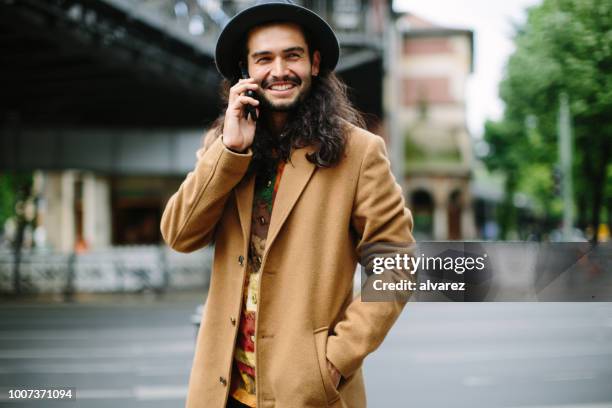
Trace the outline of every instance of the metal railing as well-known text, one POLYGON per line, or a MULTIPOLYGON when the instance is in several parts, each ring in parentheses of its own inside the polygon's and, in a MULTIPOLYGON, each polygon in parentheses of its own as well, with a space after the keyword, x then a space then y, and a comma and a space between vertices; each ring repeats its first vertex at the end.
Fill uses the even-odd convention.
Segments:
MULTIPOLYGON (((189 254, 178 253, 164 246, 129 246, 125 247, 112 247, 107 249, 68 254, 44 250, 24 250, 21 255, 19 274, 19 293, 24 294, 35 294, 44 293, 63 294, 68 297, 75 293, 112 292, 140 293, 147 291, 162 293, 170 289, 204 288, 208 286, 212 261, 212 250, 209 248, 189 254)), ((14 267, 14 254, 9 250, 0 250, 0 294, 15 294, 14 267)))
MULTIPOLYGON (((202 42, 214 42, 223 26, 237 13, 254 4, 256 0, 103 0, 117 7, 120 7, 134 15, 146 16, 160 24, 184 35, 202 39, 202 42)), ((383 7, 387 7, 387 2, 380 0, 296 0, 294 2, 314 11, 327 21, 339 35, 343 45, 351 45, 358 38, 357 45, 362 42, 370 43, 378 37, 382 38, 383 30, 384 11, 374 5, 379 4, 383 7)))

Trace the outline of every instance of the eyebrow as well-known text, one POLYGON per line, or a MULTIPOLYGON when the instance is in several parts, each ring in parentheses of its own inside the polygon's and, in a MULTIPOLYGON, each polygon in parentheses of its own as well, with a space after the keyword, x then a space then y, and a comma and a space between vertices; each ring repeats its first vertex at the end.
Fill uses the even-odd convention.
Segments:
MULTIPOLYGON (((296 47, 291 47, 283 50, 282 53, 287 54, 285 53, 295 52, 299 52, 304 53, 305 49, 304 48, 299 46, 294 46, 296 47)), ((270 51, 258 51, 251 54, 251 57, 255 58, 260 56, 272 54, 272 52, 270 51)))

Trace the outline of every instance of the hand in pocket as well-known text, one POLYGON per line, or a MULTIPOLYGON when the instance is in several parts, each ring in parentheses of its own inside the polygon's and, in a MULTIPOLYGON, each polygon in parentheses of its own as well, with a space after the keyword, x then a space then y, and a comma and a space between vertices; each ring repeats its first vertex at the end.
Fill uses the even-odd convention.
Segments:
POLYGON ((337 390, 341 378, 341 374, 335 366, 327 359, 326 360, 327 370, 328 370, 333 383, 337 390))

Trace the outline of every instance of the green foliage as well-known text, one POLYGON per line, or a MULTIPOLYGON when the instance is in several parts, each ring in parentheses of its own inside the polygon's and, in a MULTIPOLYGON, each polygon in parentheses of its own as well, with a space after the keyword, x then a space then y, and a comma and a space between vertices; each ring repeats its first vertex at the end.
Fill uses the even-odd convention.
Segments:
POLYGON ((1 231, 6 220, 13 215, 14 208, 15 202, 15 195, 12 186, 12 181, 10 177, 6 174, 0 174, 0 229, 1 231))
POLYGON ((419 163, 443 163, 441 164, 450 163, 461 162, 461 155, 458 149, 452 149, 440 151, 427 151, 424 147, 419 144, 414 142, 413 138, 407 133, 404 140, 404 155, 406 162, 410 164, 419 163))
POLYGON ((533 209, 536 216, 543 218, 555 216, 561 212, 561 200, 553 195, 553 185, 552 168, 546 164, 536 162, 527 165, 526 173, 529 174, 529 177, 522 177, 518 189, 523 192, 527 193, 531 197, 535 199, 535 206, 533 209))
POLYGON ((28 172, 26 173, 0 173, 0 231, 1 231, 7 219, 16 216, 16 207, 17 203, 28 198, 30 193, 32 182, 32 174, 28 172))
POLYGON ((425 157, 426 153, 422 148, 422 147, 417 144, 413 142, 412 138, 409 135, 404 138, 404 154, 407 162, 417 161, 421 160, 425 157))
MULTIPOLYGON (((574 138, 574 176, 575 196, 587 201, 579 216, 582 226, 598 224, 602 203, 608 200, 609 189, 605 189, 611 150, 612 130, 612 3, 607 0, 544 0, 541 5, 530 9, 526 25, 519 30, 515 38, 516 50, 508 62, 505 77, 500 86, 500 95, 506 105, 503 121, 485 124, 485 139, 490 145, 490 155, 484 160, 489 169, 502 171, 516 178, 515 188, 527 191, 536 199, 539 208, 550 216, 554 215, 552 186, 544 171, 557 163, 557 129, 560 93, 565 93, 569 96, 574 138), (585 219, 588 212, 590 220, 585 219)), ((515 190, 509 190, 507 195, 512 195, 515 190)))

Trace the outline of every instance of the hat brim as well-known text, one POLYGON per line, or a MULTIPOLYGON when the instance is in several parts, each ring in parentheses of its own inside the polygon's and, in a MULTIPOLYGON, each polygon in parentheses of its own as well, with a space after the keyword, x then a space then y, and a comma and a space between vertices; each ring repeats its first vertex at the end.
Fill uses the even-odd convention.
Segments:
POLYGON ((240 72, 238 64, 242 56, 243 51, 241 44, 247 33, 253 28, 260 25, 273 22, 290 22, 295 23, 307 29, 314 42, 313 47, 321 53, 321 68, 332 70, 336 67, 339 58, 340 48, 337 38, 330 26, 320 17, 309 9, 296 5, 284 3, 266 3, 247 8, 231 19, 222 31, 218 39, 215 52, 215 62, 218 70, 226 79, 233 80, 240 77, 240 72))

